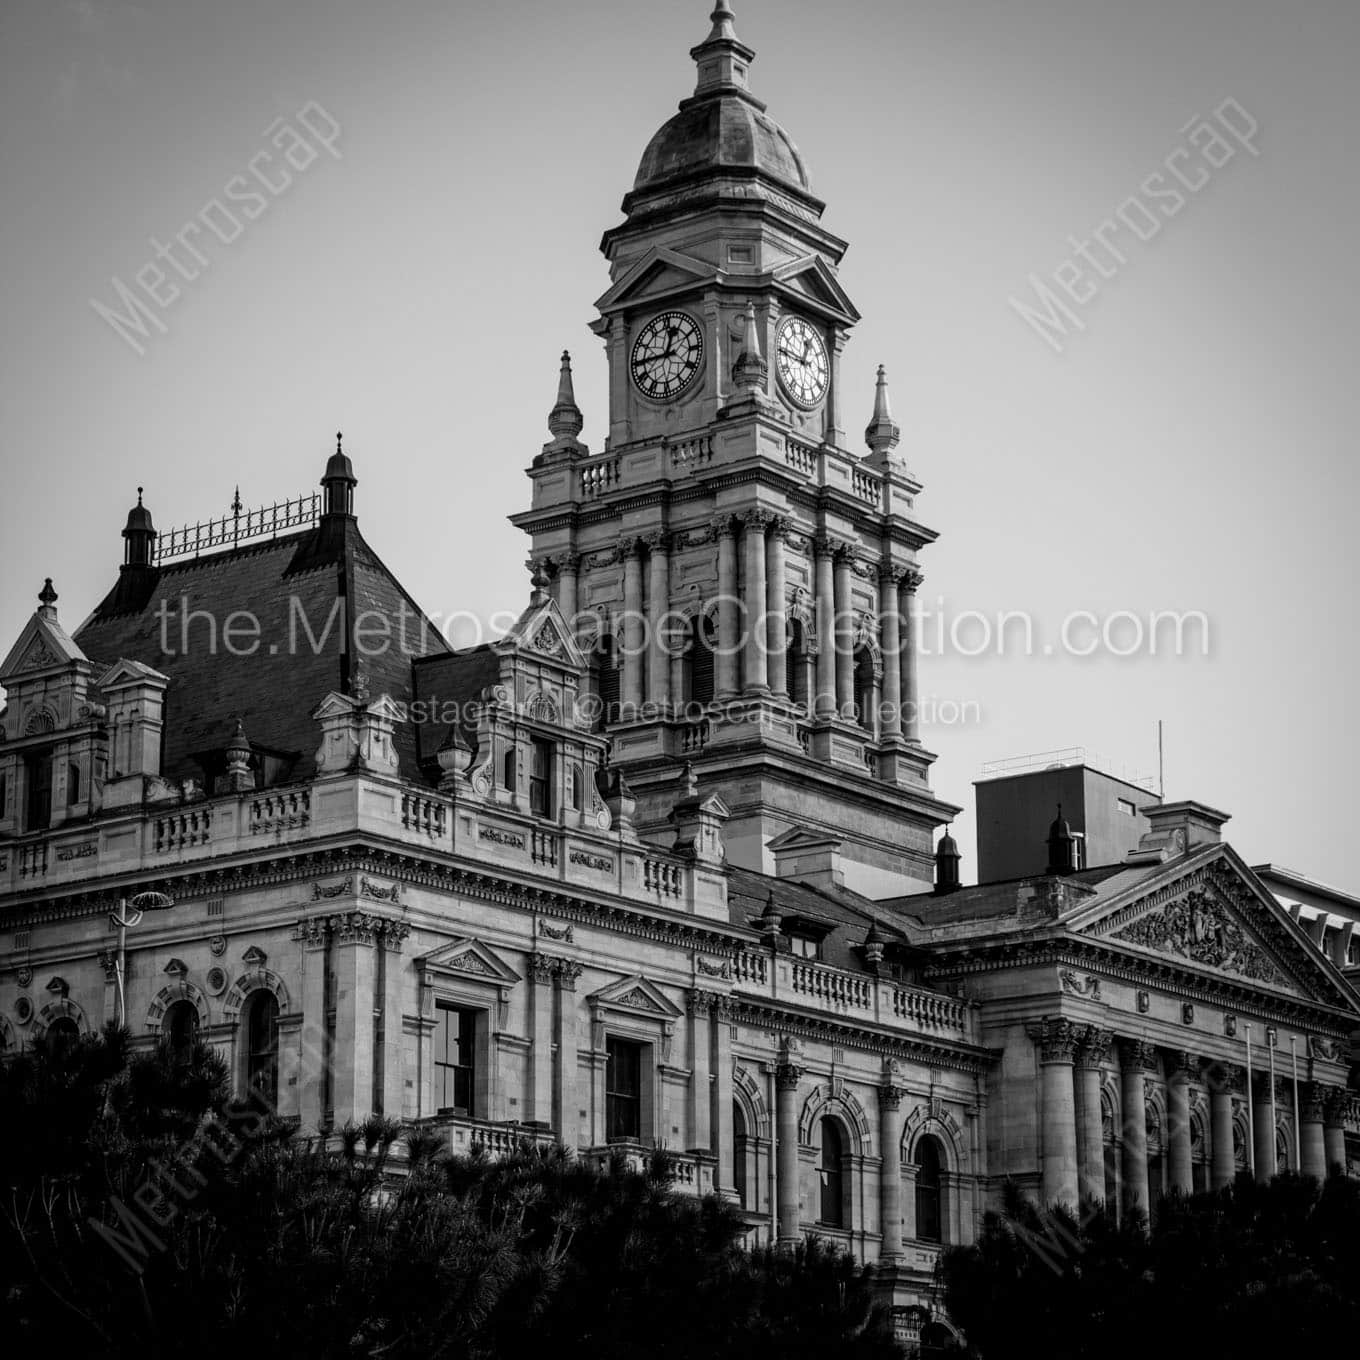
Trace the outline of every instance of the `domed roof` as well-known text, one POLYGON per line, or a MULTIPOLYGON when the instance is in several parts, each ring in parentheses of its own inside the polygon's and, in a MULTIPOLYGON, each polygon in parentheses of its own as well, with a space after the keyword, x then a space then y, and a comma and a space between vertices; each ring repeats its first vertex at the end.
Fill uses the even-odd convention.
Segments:
POLYGON ((343 451, 341 446, 342 434, 337 433, 337 448, 328 460, 321 484, 333 480, 343 480, 353 484, 357 484, 351 460, 343 451))
POLYGON ((1059 803, 1056 817, 1049 829, 1049 840, 1072 840, 1072 835, 1069 823, 1063 818, 1061 805, 1059 803))
POLYGON ((142 503, 142 488, 138 487, 138 502, 129 512, 125 528, 124 535, 136 533, 155 533, 151 513, 142 503))
POLYGON ((958 857, 960 854, 956 840, 947 829, 939 841, 936 852, 938 856, 953 856, 958 857))
POLYGON ((725 94, 687 102, 654 136, 643 154, 634 185, 634 193, 679 178, 709 171, 760 171, 780 182, 806 191, 811 187, 803 158, 787 133, 746 96, 725 94))

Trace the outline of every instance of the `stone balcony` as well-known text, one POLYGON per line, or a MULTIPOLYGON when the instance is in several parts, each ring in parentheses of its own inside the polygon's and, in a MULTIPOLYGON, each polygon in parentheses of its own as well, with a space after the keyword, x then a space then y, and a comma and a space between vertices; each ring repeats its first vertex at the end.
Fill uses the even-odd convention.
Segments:
POLYGON ((0 897, 52 892, 109 877, 134 882, 226 858, 253 857, 359 835, 422 852, 433 851, 477 864, 521 871, 574 890, 623 896, 632 902, 727 922, 726 887, 722 872, 615 833, 576 828, 470 800, 463 804, 398 780, 354 773, 253 792, 146 807, 56 827, 44 833, 0 841, 0 897))

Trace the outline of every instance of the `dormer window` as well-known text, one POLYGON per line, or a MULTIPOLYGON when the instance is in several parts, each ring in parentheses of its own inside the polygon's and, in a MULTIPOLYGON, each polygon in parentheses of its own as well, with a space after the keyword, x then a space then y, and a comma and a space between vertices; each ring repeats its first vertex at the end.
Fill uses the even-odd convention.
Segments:
POLYGON ((553 747, 551 742, 536 738, 531 740, 531 756, 529 786, 530 813, 543 817, 550 816, 553 763, 553 747))
POLYGON ((821 958, 821 941, 813 936, 789 932, 788 937, 791 951, 794 956, 814 960, 821 958))

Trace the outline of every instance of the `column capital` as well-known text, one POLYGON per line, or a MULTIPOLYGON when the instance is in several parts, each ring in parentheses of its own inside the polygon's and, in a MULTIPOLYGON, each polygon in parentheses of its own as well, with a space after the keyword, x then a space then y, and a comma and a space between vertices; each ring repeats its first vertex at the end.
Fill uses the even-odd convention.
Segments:
POLYGON ((1076 1059, 1080 1066, 1088 1068, 1098 1068, 1109 1063, 1114 1036, 1112 1031, 1093 1024, 1085 1026, 1078 1040, 1076 1059))
POLYGON ((761 508, 751 508, 740 513, 739 518, 744 529, 749 532, 754 531, 762 533, 773 524, 775 517, 774 512, 761 508))
POLYGON ((904 572, 902 584, 907 592, 914 594, 924 582, 924 573, 914 567, 908 567, 904 572))
POLYGON ((731 538, 735 535, 736 529, 734 518, 731 514, 720 514, 712 520, 712 529, 716 539, 731 538))
POLYGON ((576 983, 583 971, 583 965, 576 960, 564 959, 556 959, 554 970, 563 991, 575 992, 576 983))
POLYGON ((1080 1027, 1064 1017, 1044 1017, 1040 1020, 1028 1023, 1025 1030, 1039 1050, 1041 1061, 1045 1063, 1073 1063, 1082 1031, 1080 1027))
POLYGON ((1322 1101, 1324 1122, 1327 1127, 1343 1128, 1351 1097, 1348 1091, 1337 1086, 1319 1085, 1317 1089, 1322 1101))
POLYGON ((900 1109, 903 1097, 906 1093, 903 1087, 892 1084, 878 1086, 877 1091, 880 1110, 885 1111, 896 1111, 900 1109))
POLYGON ((1157 1069, 1157 1060, 1156 1047, 1150 1040, 1121 1037, 1116 1040, 1122 1066, 1126 1069, 1136 1069, 1154 1073, 1157 1069))
POLYGON ((830 557, 838 560, 843 558, 853 551, 853 545, 846 540, 825 531, 821 531, 816 534, 813 539, 814 554, 818 557, 830 557))
POLYGON ((720 995, 708 990, 697 988, 691 988, 686 990, 686 998, 691 1015, 698 1017, 707 1017, 715 1010, 719 1009, 720 995))
POLYGON ((1211 1091, 1222 1091, 1231 1094, 1239 1094, 1245 1091, 1245 1070, 1241 1065, 1221 1062, 1217 1060, 1205 1060, 1201 1066, 1200 1077, 1211 1091))
POLYGON ((104 973, 106 982, 115 982, 117 978, 117 951, 110 949, 100 950, 98 957, 100 965, 104 973))
POLYGON ((568 572, 574 573, 579 571, 582 558, 582 554, 574 550, 570 550, 559 554, 552 560, 557 573, 568 572))
POLYGON ((1165 1051, 1165 1068, 1168 1079, 1188 1079, 1198 1074, 1200 1065, 1197 1056, 1186 1050, 1177 1049, 1165 1051))
POLYGON ((625 562, 640 557, 641 546, 638 537, 630 535, 620 538, 617 544, 618 557, 625 562))
POLYGON ((781 1061, 775 1066, 775 1079, 777 1091, 796 1091, 803 1074, 803 1068, 795 1062, 781 1061))
POLYGON ((1321 1088, 1315 1083, 1301 1090, 1300 1097, 1300 1119, 1305 1122, 1319 1123, 1323 1122, 1325 1104, 1321 1088))
POLYGON ((530 953, 529 960, 530 976, 535 983, 547 983, 551 981, 561 960, 538 952, 530 953))
POLYGON ((649 553, 669 553, 673 537, 667 532, 658 530, 649 532, 641 536, 639 542, 649 553))
POLYGON ((909 570, 904 564, 882 559, 877 565, 877 578, 882 584, 894 587, 900 586, 904 580, 909 570))

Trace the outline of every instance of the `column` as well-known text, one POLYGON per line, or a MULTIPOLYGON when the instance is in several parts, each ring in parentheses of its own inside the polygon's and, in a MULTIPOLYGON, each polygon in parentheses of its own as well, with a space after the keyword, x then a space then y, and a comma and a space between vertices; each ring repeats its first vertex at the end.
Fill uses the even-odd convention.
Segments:
POLYGON ((1251 1097, 1253 1102, 1255 1178, 1258 1182, 1269 1182, 1276 1174, 1276 1135, 1270 1075, 1260 1073, 1253 1075, 1251 1097))
POLYGON ((777 1166, 777 1240, 779 1245, 789 1247, 800 1239, 800 1173, 798 1129, 797 1095, 802 1069, 794 1062, 782 1058, 775 1071, 776 1092, 777 1166))
POLYGON ((834 565, 834 598, 835 620, 834 637, 837 710, 843 718, 853 719, 853 707, 855 699, 853 637, 853 610, 851 594, 851 558, 849 546, 844 546, 836 553, 834 565))
POLYGON ((555 1127, 553 1082, 554 960, 546 955, 535 952, 529 957, 529 971, 531 986, 530 1002, 532 1017, 531 1083, 530 1118, 537 1123, 549 1127, 555 1127))
POLYGON ((1326 1179, 1327 1165, 1323 1102, 1318 1084, 1311 1084, 1300 1097, 1300 1116, 1301 1168, 1302 1174, 1321 1180, 1326 1179))
POLYGON ((621 643, 623 658, 621 702, 625 719, 636 718, 642 700, 643 680, 643 634, 641 565, 639 544, 634 539, 624 539, 618 547, 624 566, 624 611, 621 643))
POLYGON ((723 516, 715 524, 718 546, 718 641, 714 660, 716 698, 729 700, 738 693, 738 655, 737 651, 738 615, 735 531, 731 517, 723 516))
POLYGON ((1078 1045, 1075 1072, 1077 1116, 1078 1186, 1081 1200, 1103 1201, 1105 1197, 1103 1126, 1101 1104, 1102 1066, 1109 1061, 1112 1033, 1093 1025, 1087 1027, 1078 1045))
POLYGON ((1347 1164, 1345 1145, 1344 1124, 1346 1110, 1350 1099, 1347 1091, 1339 1087, 1323 1086, 1321 1090, 1323 1102, 1324 1151, 1327 1175, 1336 1174, 1338 1166, 1343 1175, 1347 1164))
POLYGON ((899 594, 899 604, 904 636, 901 640, 901 696, 903 708, 903 734, 909 743, 919 745, 919 691, 917 667, 917 655, 919 643, 919 626, 916 594, 924 579, 923 574, 916 569, 909 569, 904 576, 899 594))
POLYGON ((902 1226, 902 1181, 900 1108, 904 1089, 892 1084, 885 1084, 878 1088, 880 1119, 879 1135, 881 1151, 880 1186, 880 1226, 882 1237, 880 1257, 883 1262, 899 1260, 903 1253, 902 1226))
POLYGON ((881 740, 894 743, 902 737, 901 686, 901 635, 898 592, 903 573, 901 568, 886 562, 879 566, 879 598, 878 605, 883 663, 881 740))
POLYGON ((380 943, 383 979, 382 1000, 383 1019, 382 1030, 382 1111, 387 1117, 401 1119, 406 1117, 404 1018, 405 985, 403 944, 411 929, 407 923, 389 920, 385 924, 380 943))
POLYGON ((580 555, 574 552, 569 552, 558 559, 558 592, 557 599, 559 610, 569 625, 572 637, 577 637, 574 622, 578 609, 578 590, 580 555))
POLYGON ((1240 1086, 1243 1076, 1242 1069, 1238 1066, 1214 1064, 1209 1080, 1210 1100, 1211 1188, 1216 1189, 1231 1185, 1235 1181, 1236 1169, 1233 1129, 1233 1090, 1240 1086))
MULTIPOLYGON (((735 1196, 733 1112, 734 1093, 733 1084, 733 1062, 731 1046, 732 1026, 732 1003, 729 996, 718 995, 714 999, 710 1026, 713 1056, 713 1125, 717 1159, 715 1189, 724 1196, 735 1196)), ((754 1179, 750 1187, 753 1194, 759 1190, 754 1179)), ((752 1129, 749 1136, 754 1141, 756 1134, 752 1129)))
POLYGON ((769 688, 774 695, 787 698, 789 692, 787 670, 786 563, 785 543, 787 532, 787 521, 778 518, 773 524, 766 542, 766 631, 767 677, 769 688))
POLYGON ((1168 1139, 1168 1167, 1170 1188, 1188 1196, 1193 1193, 1189 1088, 1189 1077, 1194 1060, 1187 1051, 1175 1051, 1168 1056, 1167 1067, 1168 1139))
POLYGON ((690 1062, 691 1070, 689 1110, 690 1120, 690 1151, 711 1152, 712 1130, 712 1096, 710 1074, 711 1049, 710 1040, 710 1018, 714 996, 700 989, 691 989, 688 993, 690 1062))
POLYGON ((334 1084, 334 1121, 338 1127, 350 1119, 361 1123, 372 1111, 374 979, 375 970, 372 919, 359 911, 337 917, 332 959, 334 978, 335 1043, 333 1052, 334 1084))
POLYGON ((814 542, 815 570, 815 604, 818 648, 816 664, 816 693, 813 707, 816 718, 829 718, 836 713, 835 611, 833 559, 836 541, 826 535, 819 535, 814 542))
POLYGON ((299 933, 302 943, 302 990, 303 1024, 300 1046, 298 1111, 303 1134, 315 1133, 320 1127, 324 1118, 329 1051, 326 1009, 328 930, 325 918, 317 918, 300 924, 299 933))
POLYGON ((770 517, 765 511, 753 510, 743 516, 745 636, 744 657, 744 689, 746 693, 765 694, 769 691, 766 649, 767 644, 766 595, 766 552, 765 533, 770 517))
POLYGON ((668 639, 663 632, 670 608, 669 538, 663 534, 652 534, 646 540, 649 553, 648 639, 647 644, 648 670, 648 702, 657 711, 666 709, 670 703, 670 655, 667 645, 668 639))
POLYGON ((1041 1149, 1042 1157, 1042 1197, 1045 1204, 1060 1202, 1074 1207, 1078 1202, 1078 1159, 1073 1066, 1080 1029, 1069 1020, 1059 1017, 1046 1017, 1026 1028, 1038 1051, 1042 1100, 1041 1149))
POLYGON ((573 1150, 579 1142, 579 1099, 578 1086, 576 982, 582 971, 582 965, 574 960, 560 959, 554 963, 554 974, 557 984, 557 1062, 555 1074, 554 1106, 556 1113, 555 1123, 561 1143, 573 1150))
POLYGON ((1147 1155, 1145 1073, 1155 1070, 1156 1060, 1153 1045, 1147 1041, 1124 1039, 1120 1041, 1123 1164, 1122 1171, 1124 1209, 1127 1213, 1136 1210, 1146 1216, 1150 1212, 1147 1155))

